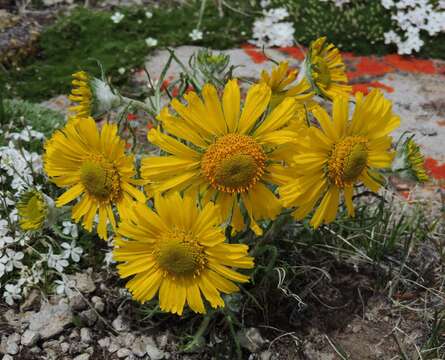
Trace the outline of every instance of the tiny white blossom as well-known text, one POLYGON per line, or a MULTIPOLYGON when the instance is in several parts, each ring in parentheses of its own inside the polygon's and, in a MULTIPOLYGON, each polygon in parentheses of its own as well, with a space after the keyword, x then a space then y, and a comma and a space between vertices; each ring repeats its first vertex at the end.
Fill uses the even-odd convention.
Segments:
POLYGON ((73 285, 75 285, 74 281, 66 281, 68 280, 64 277, 63 276, 62 280, 55 280, 54 282, 56 285, 55 290, 57 294, 61 295, 65 295, 69 296, 73 294, 73 288, 72 290, 73 285))
POLYGON ((123 67, 121 67, 118 69, 118 73, 121 75, 123 75, 126 71, 127 70, 123 67))
POLYGON ((6 250, 6 254, 0 259, 0 263, 1 262, 4 264, 6 272, 11 272, 14 268, 18 268, 19 269, 23 267, 22 261, 21 261, 24 257, 24 253, 19 251, 20 252, 17 252, 11 249, 7 248, 6 250))
POLYGON ((116 261, 114 261, 113 256, 112 250, 109 251, 105 253, 104 262, 106 267, 108 267, 112 264, 116 263, 116 261))
POLYGON ((120 23, 123 19, 126 16, 118 11, 116 12, 111 16, 111 20, 116 24, 120 23))
POLYGON ((68 266, 69 265, 68 261, 58 254, 54 254, 51 246, 47 255, 47 264, 49 268, 53 268, 62 273, 64 272, 64 268, 68 266))
POLYGON ((189 37, 194 41, 202 40, 203 38, 203 32, 198 29, 193 29, 193 31, 189 33, 189 37))
POLYGON ((83 251, 84 250, 80 247, 76 247, 76 243, 74 239, 70 244, 66 242, 62 243, 61 246, 65 249, 62 253, 62 258, 67 259, 71 258, 76 263, 80 261, 80 255, 82 255, 83 251))
POLYGON ((19 284, 14 285, 12 284, 6 284, 4 288, 5 288, 5 292, 3 294, 6 303, 11 306, 14 304, 14 300, 20 300, 21 298, 21 288, 19 284))
POLYGON ((146 11, 145 14, 146 18, 149 19, 153 17, 153 13, 149 11, 146 11))
POLYGON ((62 224, 63 228, 62 232, 64 233, 62 234, 68 235, 74 238, 77 238, 78 236, 78 229, 77 225, 69 221, 63 221, 62 224))
POLYGON ((149 37, 145 39, 145 42, 148 47, 153 47, 157 46, 158 42, 157 40, 151 37, 149 37))

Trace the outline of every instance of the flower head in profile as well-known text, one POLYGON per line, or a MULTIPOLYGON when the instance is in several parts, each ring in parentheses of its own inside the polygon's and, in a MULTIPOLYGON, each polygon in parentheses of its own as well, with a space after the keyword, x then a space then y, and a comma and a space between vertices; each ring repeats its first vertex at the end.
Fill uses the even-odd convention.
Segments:
POLYGON ((348 81, 345 71, 345 66, 339 51, 333 44, 329 44, 326 37, 321 37, 310 44, 309 50, 303 65, 307 77, 314 88, 318 93, 331 99, 338 95, 349 96, 352 90, 352 86, 347 85, 348 81))
POLYGON ((400 177, 406 180, 416 181, 421 183, 429 181, 429 177, 425 168, 424 165, 425 160, 420 148, 413 139, 413 135, 411 137, 402 142, 399 143, 393 165, 393 171, 400 177))
POLYGON ((267 84, 257 84, 249 88, 243 110, 240 105, 240 90, 236 80, 230 80, 225 87, 221 103, 215 86, 207 84, 203 87, 201 99, 194 91, 185 95, 186 105, 174 98, 170 104, 177 114, 171 114, 168 108, 164 108, 159 117, 163 129, 152 129, 148 134, 149 140, 163 150, 168 156, 148 157, 142 160, 141 175, 150 183, 149 190, 155 193, 186 190, 202 197, 205 202, 214 201, 219 207, 221 221, 230 223, 234 230, 242 230, 244 226, 243 212, 249 217, 251 229, 260 235, 262 231, 256 221, 262 219, 273 219, 281 212, 281 205, 268 184, 279 185, 286 181, 287 169, 284 164, 289 154, 285 150, 288 143, 294 142, 296 135, 287 125, 294 119, 298 101, 292 98, 287 98, 270 113, 266 113, 271 97, 271 90, 267 84))
POLYGON ((99 116, 121 104, 121 99, 119 95, 115 93, 107 83, 101 80, 91 76, 86 71, 78 71, 72 75, 73 79, 72 83, 73 87, 69 99, 78 104, 69 108, 70 111, 73 112, 76 118, 82 118, 90 116, 99 116))
POLYGON ((307 101, 311 99, 313 95, 310 91, 311 87, 306 78, 302 78, 301 81, 297 82, 298 70, 290 70, 287 61, 283 61, 273 68, 270 74, 265 70, 262 71, 261 76, 260 83, 265 83, 271 88, 272 92, 271 106, 272 108, 279 104, 287 97, 293 97, 302 102, 301 105, 303 108, 303 101, 307 101))
POLYGON ((50 210, 50 199, 41 192, 35 189, 30 189, 23 192, 20 196, 16 206, 18 213, 20 226, 23 231, 32 231, 41 230, 44 226, 46 221, 47 221, 50 210))
POLYGON ((390 150, 393 139, 387 135, 399 126, 400 118, 392 113, 392 103, 385 99, 378 90, 373 90, 365 99, 360 92, 356 97, 356 106, 351 120, 349 120, 348 97, 338 97, 334 99, 333 108, 333 119, 321 108, 314 109, 313 113, 321 127, 312 126, 308 129, 306 138, 299 141, 296 147, 299 151, 294 157, 294 168, 297 174, 296 179, 278 189, 285 207, 297 207, 293 214, 298 219, 302 219, 316 207, 311 223, 315 228, 324 223, 332 222, 335 218, 340 199, 342 193, 349 215, 354 217, 354 209, 352 201, 354 184, 362 183, 374 192, 381 186, 382 176, 377 169, 391 168, 394 153, 390 150))
POLYGON ((233 282, 247 282, 249 277, 239 273, 232 268, 250 269, 254 267, 253 258, 247 255, 248 246, 243 244, 226 244, 223 228, 219 227, 219 220, 218 208, 212 203, 208 203, 201 211, 196 205, 196 199, 189 196, 182 197, 177 193, 172 193, 165 197, 155 197, 155 212, 142 203, 135 203, 130 217, 125 219, 119 224, 118 233, 121 238, 116 239, 112 257, 120 263, 117 267, 122 278, 133 277, 126 285, 135 300, 143 303, 150 300, 158 293, 160 306, 162 310, 181 315, 186 304, 196 313, 206 313, 203 297, 215 308, 225 306, 220 293, 230 294, 239 290, 233 282))
POLYGON ((50 140, 45 144, 44 167, 47 174, 56 186, 69 189, 57 199, 56 206, 62 206, 78 198, 81 200, 73 207, 72 216, 76 222, 83 218, 83 225, 88 231, 92 231, 95 214, 99 214, 98 234, 103 239, 107 239, 107 220, 115 228, 115 219, 113 211, 113 204, 117 207, 120 217, 126 217, 134 199, 145 202, 145 195, 134 186, 138 184, 137 180, 133 179, 135 172, 133 156, 125 155, 125 142, 118 137, 116 124, 105 124, 99 133, 93 118, 86 118, 79 122, 70 122, 62 129, 55 132, 50 140))

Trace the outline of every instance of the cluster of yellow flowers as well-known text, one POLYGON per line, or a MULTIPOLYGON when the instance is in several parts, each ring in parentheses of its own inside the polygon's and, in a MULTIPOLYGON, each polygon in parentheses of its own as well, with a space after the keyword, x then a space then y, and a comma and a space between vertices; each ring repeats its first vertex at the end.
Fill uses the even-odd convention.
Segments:
POLYGON ((75 74, 73 100, 78 102, 77 114, 63 129, 56 131, 45 147, 44 167, 50 179, 58 186, 68 190, 57 199, 56 205, 61 206, 79 199, 72 210, 73 220, 82 221, 86 230, 92 230, 95 217, 98 212, 97 234, 104 239, 108 239, 107 226, 109 222, 115 235, 114 254, 121 278, 134 276, 126 285, 136 300, 143 302, 150 300, 159 292, 160 309, 181 315, 186 302, 194 312, 205 312, 202 296, 214 307, 225 305, 219 293, 231 293, 239 289, 233 282, 247 282, 249 277, 234 270, 254 268, 253 258, 248 255, 248 245, 226 243, 223 224, 238 232, 248 227, 258 236, 262 235, 261 220, 274 220, 286 208, 292 208, 295 219, 303 219, 315 209, 311 221, 313 228, 334 221, 341 196, 350 215, 355 215, 352 199, 354 184, 362 183, 376 192, 384 181, 379 169, 390 168, 393 158, 391 131, 399 125, 399 118, 392 111, 392 104, 376 89, 365 97, 361 94, 356 95, 354 110, 350 116, 351 88, 347 83, 344 64, 338 49, 321 37, 311 45, 301 71, 289 71, 287 62, 281 63, 269 73, 263 72, 259 83, 250 87, 243 102, 237 79, 228 80, 221 94, 211 83, 204 85, 200 94, 189 91, 182 100, 174 99, 158 114, 159 126, 148 133, 148 140, 162 150, 161 156, 148 156, 142 159, 140 170, 141 179, 137 179, 133 155, 126 154, 124 141, 119 137, 117 125, 108 123, 99 131, 90 113, 92 98, 87 75, 82 72, 75 74), (332 101, 332 117, 327 113, 316 99, 317 95, 332 101))

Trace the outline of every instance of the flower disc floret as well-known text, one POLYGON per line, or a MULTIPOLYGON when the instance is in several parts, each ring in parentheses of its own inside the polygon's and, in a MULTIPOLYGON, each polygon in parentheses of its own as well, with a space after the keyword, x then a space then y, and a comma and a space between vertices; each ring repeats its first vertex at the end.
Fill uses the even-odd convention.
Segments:
POLYGON ((251 137, 245 135, 233 134, 229 134, 220 138, 208 148, 203 157, 201 164, 202 171, 210 182, 212 186, 221 191, 229 193, 237 193, 244 192, 253 187, 263 175, 266 162, 266 156, 261 146, 251 137))
POLYGON ((358 178, 366 167, 368 156, 368 149, 367 144, 368 140, 362 136, 349 136, 334 145, 332 151, 331 155, 328 161, 328 176, 333 183, 339 188, 343 188, 347 185, 350 185, 357 181, 358 178))
POLYGON ((118 170, 111 164, 100 158, 85 161, 81 166, 80 171, 80 179, 86 190, 91 196, 96 198, 99 201, 118 201, 121 196, 120 178, 118 170))
POLYGON ((197 237, 188 231, 177 229, 175 229, 168 233, 164 234, 154 252, 155 257, 160 266, 168 275, 173 277, 180 276, 198 276, 205 266, 206 264, 206 257, 204 253, 204 247, 199 244, 197 237))

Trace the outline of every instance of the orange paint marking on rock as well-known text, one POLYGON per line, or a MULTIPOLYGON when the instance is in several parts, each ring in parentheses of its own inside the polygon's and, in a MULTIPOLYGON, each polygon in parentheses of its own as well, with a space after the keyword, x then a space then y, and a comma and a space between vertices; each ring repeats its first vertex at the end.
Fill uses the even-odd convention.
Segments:
POLYGON ((373 57, 358 57, 359 61, 356 66, 356 70, 347 73, 348 79, 352 79, 364 76, 381 76, 394 71, 394 68, 384 63, 377 58, 373 57))
POLYGON ((441 120, 437 121, 437 124, 440 126, 445 126, 445 120, 441 120))
POLYGON ((268 60, 266 56, 259 50, 253 45, 249 44, 245 44, 240 47, 244 50, 244 51, 251 59, 253 62, 258 64, 263 63, 268 60))
POLYGON ((386 91, 386 92, 390 93, 394 92, 394 88, 377 81, 372 81, 374 82, 365 83, 353 84, 353 91, 352 89, 353 94, 358 93, 356 92, 361 92, 365 95, 366 95, 372 90, 369 88, 379 88, 386 91))
POLYGON ((277 49, 279 50, 279 51, 288 55, 295 59, 299 60, 303 60, 305 56, 305 55, 304 51, 297 47, 282 47, 277 49))
POLYGON ((439 180, 445 180, 445 164, 439 164, 439 162, 438 161, 434 159, 429 157, 430 158, 426 158, 424 165, 426 169, 428 169, 432 177, 439 180))
POLYGON ((417 59, 412 57, 403 57, 399 55, 387 55, 383 57, 383 60, 397 69, 400 70, 413 73, 436 74, 437 70, 432 60, 417 59))

